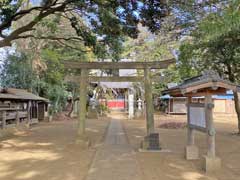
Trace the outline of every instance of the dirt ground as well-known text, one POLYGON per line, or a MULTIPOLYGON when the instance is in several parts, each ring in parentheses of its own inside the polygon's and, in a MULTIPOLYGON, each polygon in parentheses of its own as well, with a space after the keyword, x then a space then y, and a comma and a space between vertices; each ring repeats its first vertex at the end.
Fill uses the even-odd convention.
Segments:
MULTIPOLYGON (((87 133, 90 138, 93 146, 88 150, 81 149, 75 142, 77 126, 76 120, 55 121, 50 123, 41 123, 32 127, 30 131, 20 131, 12 135, 0 140, 0 180, 83 180, 85 179, 91 163, 98 147, 102 144, 107 127, 109 123, 109 118, 104 119, 94 120, 87 120, 87 133)), ((122 120, 129 142, 136 152, 137 161, 142 173, 142 180, 238 180, 240 176, 240 136, 231 134, 237 130, 237 121, 235 117, 227 116, 219 116, 215 118, 217 133, 216 140, 217 154, 222 160, 222 169, 213 174, 208 175, 203 172, 201 160, 187 161, 184 158, 184 148, 186 144, 187 134, 186 129, 164 129, 156 128, 160 135, 163 148, 172 151, 168 153, 142 153, 138 152, 139 145, 145 134, 145 120, 122 120)), ((173 116, 155 115, 155 122, 156 127, 165 122, 182 122, 186 121, 186 116, 173 116)), ((199 147, 201 156, 206 153, 206 136, 202 133, 196 133, 196 142, 199 147)))
MULTIPOLYGON (((214 118, 217 132, 216 139, 216 150, 217 156, 221 157, 222 161, 222 169, 212 174, 206 174, 202 169, 202 160, 185 161, 184 156, 184 148, 187 142, 187 129, 164 129, 156 128, 156 131, 160 133, 162 148, 172 151, 168 153, 143 153, 137 152, 137 158, 143 174, 143 180, 215 180, 238 180, 240 176, 240 137, 232 134, 237 131, 237 122, 236 117, 228 116, 218 116, 214 118)), ((128 120, 123 122, 131 145, 137 150, 142 139, 145 134, 145 122, 142 120, 128 120)), ((155 126, 157 127, 161 124, 167 122, 183 122, 187 120, 185 116, 173 116, 155 115, 155 126)), ((195 139, 200 151, 200 156, 206 154, 206 135, 197 131, 195 139)))
POLYGON ((54 121, 50 123, 40 123, 32 127, 30 131, 24 132, 18 132, 4 139, 1 139, 0 146, 0 180, 83 180, 88 172, 88 169, 96 151, 97 146, 102 142, 109 120, 103 119, 97 120, 87 120, 87 133, 91 140, 93 146, 88 150, 81 149, 75 142, 77 126, 76 121, 77 120, 54 121))

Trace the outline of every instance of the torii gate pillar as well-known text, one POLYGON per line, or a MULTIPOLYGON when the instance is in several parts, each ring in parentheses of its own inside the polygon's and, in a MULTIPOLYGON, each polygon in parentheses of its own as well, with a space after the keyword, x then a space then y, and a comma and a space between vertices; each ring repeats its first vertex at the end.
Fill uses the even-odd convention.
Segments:
POLYGON ((152 88, 151 74, 151 70, 149 67, 145 67, 144 70, 144 75, 145 79, 144 80, 145 92, 146 110, 146 124, 147 134, 142 142, 141 147, 141 151, 150 150, 161 150, 159 139, 159 134, 157 133, 155 133, 154 126, 154 109, 153 105, 152 88))
POLYGON ((145 79, 144 83, 145 87, 145 93, 146 109, 146 123, 147 131, 147 135, 154 133, 154 113, 152 95, 152 85, 151 76, 151 72, 149 68, 145 68, 144 71, 145 79))
POLYGON ((79 114, 78 119, 79 117, 78 124, 78 134, 77 143, 78 143, 85 146, 89 146, 89 141, 85 133, 86 115, 86 111, 87 97, 87 93, 88 79, 85 77, 88 77, 88 69, 81 69, 80 85, 79 100, 80 98, 79 105, 79 114))

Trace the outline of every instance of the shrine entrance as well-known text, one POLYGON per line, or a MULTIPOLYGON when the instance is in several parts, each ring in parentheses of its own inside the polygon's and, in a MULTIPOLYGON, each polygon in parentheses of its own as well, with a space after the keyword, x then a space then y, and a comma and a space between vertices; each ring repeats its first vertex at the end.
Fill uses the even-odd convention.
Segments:
POLYGON ((93 81, 102 82, 144 82, 145 95, 146 127, 147 136, 143 139, 142 148, 145 149, 160 149, 159 144, 159 136, 155 133, 154 128, 154 114, 152 94, 152 80, 151 69, 163 69, 167 68, 171 64, 176 62, 173 58, 168 60, 151 62, 79 62, 67 61, 65 64, 65 68, 71 69, 75 69, 80 70, 80 76, 75 75, 66 77, 66 81, 70 81, 72 82, 79 83, 80 88, 79 97, 80 99, 79 106, 78 139, 80 143, 87 144, 90 142, 86 136, 85 130, 86 116, 87 111, 86 110, 87 98, 86 96, 88 83, 93 81), (144 76, 90 76, 89 73, 90 69, 108 70, 131 69, 144 70, 144 76))

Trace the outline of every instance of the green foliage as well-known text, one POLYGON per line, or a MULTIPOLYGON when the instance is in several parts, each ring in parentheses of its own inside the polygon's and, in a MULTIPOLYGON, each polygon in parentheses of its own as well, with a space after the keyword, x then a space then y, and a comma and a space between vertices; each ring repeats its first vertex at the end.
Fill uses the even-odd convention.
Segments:
POLYGON ((240 0, 235 0, 229 4, 228 8, 221 12, 212 13, 201 21, 198 26, 192 34, 191 38, 181 46, 180 51, 181 49, 180 62, 181 60, 180 67, 184 73, 181 74, 187 74, 191 75, 192 72, 201 71, 207 69, 212 69, 218 72, 221 76, 229 79, 230 81, 235 82, 239 81, 240 69, 240 28, 240 0))
POLYGON ((53 85, 57 85, 62 83, 64 76, 64 67, 62 63, 60 61, 60 53, 59 55, 56 51, 49 49, 43 49, 42 52, 42 57, 43 61, 47 66, 47 70, 42 74, 41 74, 44 78, 46 83, 52 84, 53 85))
POLYGON ((0 77, 1 81, 1 85, 4 87, 22 88, 25 89, 32 89, 32 85, 36 78, 36 73, 35 75, 33 71, 32 73, 31 65, 29 62, 29 60, 26 55, 22 54, 9 54, 7 58, 3 63, 1 66, 0 77))
POLYGON ((192 44, 184 43, 180 46, 179 51, 181 52, 179 57, 180 61, 180 65, 179 63, 177 67, 178 67, 179 75, 182 80, 195 76, 200 73, 203 69, 203 68, 201 61, 197 58, 199 57, 195 56, 193 58, 193 53, 197 54, 201 52, 197 51, 193 51, 194 48, 192 44))
POLYGON ((27 56, 26 54, 22 53, 15 53, 7 56, 7 58, 1 67, 1 71, 0 76, 1 82, 0 82, 3 87, 7 87, 20 88, 30 90, 34 93, 39 94, 39 95, 47 98, 51 101, 53 110, 54 112, 61 111, 65 104, 67 97, 67 93, 66 88, 63 82, 64 73, 63 66, 60 62, 59 54, 53 51, 45 48, 42 52, 42 57, 43 61, 47 64, 47 70, 39 74, 32 69, 32 65, 31 56, 27 56))
POLYGON ((46 94, 48 98, 49 98, 52 103, 52 107, 54 112, 61 112, 66 103, 68 94, 66 90, 65 89, 64 85, 51 85, 49 84, 47 88, 47 94, 46 94))
POLYGON ((100 104, 99 107, 100 112, 103 112, 104 113, 109 111, 108 106, 104 105, 105 104, 100 104))
MULTIPOLYGON (((174 58, 172 51, 173 50, 178 48, 179 44, 172 30, 170 23, 164 22, 170 19, 164 19, 163 24, 167 25, 161 28, 162 33, 157 34, 153 34, 143 27, 139 27, 140 31, 138 39, 130 39, 125 43, 124 50, 122 56, 124 57, 128 57, 137 61, 159 61, 174 58)), ((152 76, 159 77, 163 78, 157 82, 153 83, 153 92, 154 96, 160 96, 162 90, 166 89, 167 84, 171 82, 179 82, 181 78, 178 78, 178 71, 174 65, 165 70, 155 70, 152 76)), ((140 76, 143 75, 142 72, 138 72, 140 76)), ((173 17, 168 17, 171 18, 173 17)))
POLYGON ((20 1, 14 0, 15 1, 9 0, 1 0, 0 3, 1 10, 0 13, 0 20, 3 21, 9 20, 14 14, 20 6, 23 1, 21 0, 20 1))
MULTIPOLYGON (((161 22, 161 18, 167 15, 169 9, 166 2, 150 1, 101 1, 97 0, 91 1, 86 0, 82 1, 46 1, 44 0, 38 1, 38 4, 33 4, 28 0, 22 0, 18 1, 14 0, 2 0, 0 4, 2 8, 0 12, 0 35, 3 39, 0 40, 0 47, 9 46, 15 39, 31 37, 33 33, 33 37, 41 39, 42 38, 59 40, 59 34, 55 34, 58 30, 57 24, 61 24, 66 21, 68 21, 69 25, 76 32, 73 34, 74 39, 84 43, 84 45, 94 49, 97 48, 95 52, 99 52, 99 45, 104 46, 105 50, 100 52, 108 52, 107 56, 110 56, 117 61, 122 39, 124 36, 128 36, 136 38, 138 33, 137 26, 140 22, 149 27, 152 31, 156 31, 158 29, 161 22), (47 37, 39 33, 34 33, 40 28, 48 28, 55 36, 47 37), (13 28, 13 22, 17 22, 23 20, 25 20, 23 24, 17 28, 13 28), (4 31, 8 29, 13 29, 8 34, 4 31), (55 16, 55 18, 48 18, 51 16, 55 16)), ((69 38, 65 38, 60 37, 60 40, 69 40, 69 38)), ((102 56, 102 54, 98 54, 97 55, 102 56)))

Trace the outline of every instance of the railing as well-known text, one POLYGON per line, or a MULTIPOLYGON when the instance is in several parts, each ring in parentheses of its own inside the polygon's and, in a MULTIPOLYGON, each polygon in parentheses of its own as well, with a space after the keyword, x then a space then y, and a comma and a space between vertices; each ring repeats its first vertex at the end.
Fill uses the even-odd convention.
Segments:
POLYGON ((2 129, 6 128, 10 126, 14 126, 18 124, 28 117, 28 113, 22 110, 15 108, 1 108, 0 111, 0 127, 2 127, 2 129))

